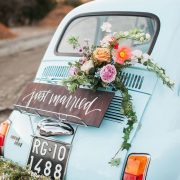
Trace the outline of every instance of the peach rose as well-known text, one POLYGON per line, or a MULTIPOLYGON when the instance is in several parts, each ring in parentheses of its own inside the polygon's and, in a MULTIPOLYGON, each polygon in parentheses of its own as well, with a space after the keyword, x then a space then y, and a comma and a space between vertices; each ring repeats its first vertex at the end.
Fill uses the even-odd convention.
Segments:
POLYGON ((101 62, 109 62, 111 58, 110 54, 110 50, 107 48, 96 48, 94 52, 93 53, 93 58, 98 61, 101 62))

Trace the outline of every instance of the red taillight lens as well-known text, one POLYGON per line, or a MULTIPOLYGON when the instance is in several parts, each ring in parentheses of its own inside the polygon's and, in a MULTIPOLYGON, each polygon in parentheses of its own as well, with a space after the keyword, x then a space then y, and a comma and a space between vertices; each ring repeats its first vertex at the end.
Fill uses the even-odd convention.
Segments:
POLYGON ((7 121, 4 121, 4 122, 0 124, 0 155, 2 155, 2 150, 4 145, 4 141, 10 125, 10 123, 7 119, 7 121))
POLYGON ((130 174, 126 173, 125 172, 123 179, 124 180, 142 180, 143 179, 142 175, 140 176, 130 174))
POLYGON ((144 155, 133 154, 129 156, 127 162, 123 178, 123 180, 145 180, 145 178, 148 166, 149 165, 150 157, 149 155, 144 155))
POLYGON ((4 145, 4 136, 0 134, 0 147, 4 145))

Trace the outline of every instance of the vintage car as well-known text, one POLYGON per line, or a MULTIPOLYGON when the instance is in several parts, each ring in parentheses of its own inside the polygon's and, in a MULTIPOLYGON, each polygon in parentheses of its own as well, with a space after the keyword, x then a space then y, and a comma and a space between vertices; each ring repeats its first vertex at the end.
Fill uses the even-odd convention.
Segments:
MULTIPOLYGON (((1 124, 0 131, 0 146, 3 157, 17 163, 22 166, 30 165, 32 170, 36 172, 56 179, 77 180, 174 180, 180 180, 180 173, 179 168, 180 156, 179 152, 180 146, 180 119, 179 115, 180 101, 179 95, 180 89, 180 65, 178 55, 180 50, 179 46, 180 32, 180 2, 177 0, 161 0, 157 1, 153 0, 149 1, 143 0, 96 0, 80 6, 71 11, 62 21, 56 31, 42 60, 34 81, 26 90, 29 91, 33 84, 41 84, 50 88, 57 86, 58 82, 68 76, 69 67, 67 62, 72 62, 78 59, 79 55, 67 42, 67 37, 73 35, 78 36, 80 41, 88 38, 92 44, 97 44, 102 38, 103 34, 100 28, 103 22, 110 22, 114 32, 125 31, 134 28, 139 28, 149 33, 152 38, 149 42, 141 45, 137 43, 131 43, 132 48, 138 48, 145 52, 149 53, 153 57, 154 61, 166 69, 167 74, 174 80, 175 85, 172 90, 164 86, 158 77, 141 65, 137 65, 124 69, 122 76, 122 80, 128 89, 132 97, 138 120, 135 124, 129 140, 131 147, 128 151, 124 150, 117 156, 121 158, 119 166, 113 167, 108 163, 116 152, 122 142, 123 128, 126 123, 126 117, 118 110, 121 103, 121 94, 117 92, 112 99, 101 124, 97 127, 89 126, 85 123, 79 124, 75 123, 65 123, 61 120, 66 119, 66 115, 62 117, 60 114, 51 118, 47 109, 43 116, 35 105, 29 109, 28 105, 23 107, 15 105, 15 108, 9 118, 1 124)), ((102 88, 102 92, 111 91, 102 88)), ((103 103, 109 105, 105 98, 103 103)))

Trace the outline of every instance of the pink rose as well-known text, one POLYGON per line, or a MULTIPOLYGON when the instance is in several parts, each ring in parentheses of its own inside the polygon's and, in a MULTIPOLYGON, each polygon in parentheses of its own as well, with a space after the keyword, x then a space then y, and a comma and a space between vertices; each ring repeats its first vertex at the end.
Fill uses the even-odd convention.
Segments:
POLYGON ((110 64, 107 64, 107 65, 103 67, 100 71, 100 76, 103 82, 108 83, 110 83, 115 80, 117 73, 115 66, 110 64))

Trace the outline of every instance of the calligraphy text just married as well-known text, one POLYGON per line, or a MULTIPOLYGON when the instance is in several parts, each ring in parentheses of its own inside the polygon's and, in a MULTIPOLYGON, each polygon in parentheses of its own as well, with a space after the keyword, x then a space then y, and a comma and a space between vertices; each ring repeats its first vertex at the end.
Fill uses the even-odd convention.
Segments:
POLYGON ((88 125, 99 127, 106 111, 115 93, 99 91, 94 92, 88 89, 78 89, 75 93, 71 93, 64 87, 56 85, 45 84, 39 83, 31 83, 27 85, 27 86, 15 106, 22 108, 22 109, 33 113, 34 108, 39 114, 55 118, 58 114, 62 114, 68 116, 67 121, 79 124, 81 124, 80 119, 88 125))

